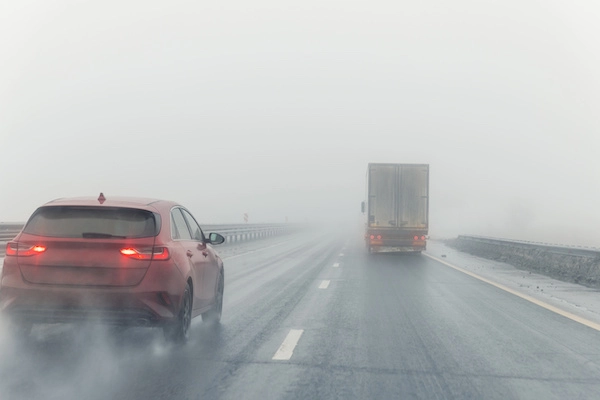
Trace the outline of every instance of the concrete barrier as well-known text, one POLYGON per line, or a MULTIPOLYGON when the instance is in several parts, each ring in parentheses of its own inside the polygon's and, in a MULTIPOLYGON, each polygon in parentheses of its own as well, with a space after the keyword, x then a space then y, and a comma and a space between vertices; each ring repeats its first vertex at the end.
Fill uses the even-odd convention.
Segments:
POLYGON ((461 235, 454 239, 446 241, 448 245, 462 251, 482 257, 507 263, 523 270, 534 272, 564 281, 580 284, 594 288, 600 288, 600 249, 594 248, 562 245, 476 236, 461 235))

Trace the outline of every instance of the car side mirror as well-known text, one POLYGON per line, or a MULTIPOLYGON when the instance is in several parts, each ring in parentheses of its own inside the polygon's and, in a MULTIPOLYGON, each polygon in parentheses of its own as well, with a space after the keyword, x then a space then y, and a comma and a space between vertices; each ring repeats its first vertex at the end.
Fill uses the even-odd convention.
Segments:
POLYGON ((221 244, 225 242, 225 237, 217 233, 210 233, 208 238, 208 242, 215 245, 221 244))
POLYGON ((365 211, 365 202, 363 202, 365 201, 361 202, 361 211, 364 215, 365 211))

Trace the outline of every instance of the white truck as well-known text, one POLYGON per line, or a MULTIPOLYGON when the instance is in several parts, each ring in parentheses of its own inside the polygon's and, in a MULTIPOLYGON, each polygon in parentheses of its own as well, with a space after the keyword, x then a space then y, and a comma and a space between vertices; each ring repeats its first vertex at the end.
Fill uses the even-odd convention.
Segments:
POLYGON ((362 211, 366 218, 365 238, 367 250, 371 252, 420 252, 426 249, 428 231, 429 203, 429 164, 411 164, 369 163, 367 173, 367 198, 362 204, 362 211))

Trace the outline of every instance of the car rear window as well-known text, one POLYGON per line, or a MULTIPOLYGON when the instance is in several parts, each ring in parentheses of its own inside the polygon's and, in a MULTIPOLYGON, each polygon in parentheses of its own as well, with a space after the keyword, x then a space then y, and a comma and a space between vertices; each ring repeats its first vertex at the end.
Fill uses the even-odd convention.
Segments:
POLYGON ((54 206, 50 207, 42 207, 35 211, 24 228, 24 232, 29 234, 54 237, 85 238, 95 239, 110 238, 138 238, 156 236, 160 229, 160 219, 158 215, 149 211, 131 208, 64 206, 54 206))

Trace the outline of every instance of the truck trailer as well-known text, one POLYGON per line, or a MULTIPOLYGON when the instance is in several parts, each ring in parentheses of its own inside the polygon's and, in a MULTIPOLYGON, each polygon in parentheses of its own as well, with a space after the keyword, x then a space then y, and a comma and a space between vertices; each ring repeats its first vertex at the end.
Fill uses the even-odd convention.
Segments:
POLYGON ((429 164, 422 164, 369 163, 367 171, 366 200, 362 204, 362 211, 366 218, 365 240, 368 253, 381 252, 420 252, 426 249, 428 231, 429 197, 429 164))

